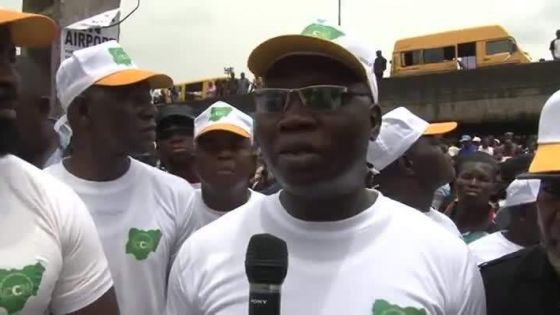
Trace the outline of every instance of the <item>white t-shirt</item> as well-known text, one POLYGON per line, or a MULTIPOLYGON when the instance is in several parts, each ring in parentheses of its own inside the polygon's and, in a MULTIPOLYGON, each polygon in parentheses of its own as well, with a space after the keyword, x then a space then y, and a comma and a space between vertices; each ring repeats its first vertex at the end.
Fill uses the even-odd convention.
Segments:
POLYGON ((114 181, 102 182, 87 181, 74 176, 66 170, 62 163, 49 167, 46 171, 71 186, 84 201, 94 220, 100 235, 114 281, 121 315, 147 315, 162 314, 165 307, 167 276, 173 260, 181 245, 188 236, 199 227, 188 207, 193 190, 189 184, 182 179, 135 160, 131 159, 130 167, 126 174, 114 181))
POLYGON ((427 216, 437 223, 443 227, 448 231, 454 235, 458 237, 462 237, 460 232, 453 221, 446 215, 432 208, 427 212, 425 213, 427 216))
POLYGON ((469 247, 478 264, 479 265, 489 261, 497 259, 504 256, 518 251, 525 248, 506 239, 503 234, 503 231, 499 231, 481 238, 469 244, 469 247))
POLYGON ((287 276, 282 287, 282 313, 320 315, 362 314, 393 314, 409 312, 413 314, 447 314, 486 315, 484 286, 478 269, 465 244, 458 238, 452 236, 416 210, 380 195, 374 205, 352 218, 335 222, 306 222, 293 217, 285 210, 277 194, 262 198, 251 204, 239 208, 200 230, 185 242, 172 268, 168 293, 167 315, 216 315, 247 314, 249 286, 244 266, 247 245, 252 235, 266 232, 286 240, 289 254, 289 266, 287 276))
MULTIPOLYGON (((214 210, 207 206, 202 197, 202 192, 200 189, 196 189, 194 193, 194 198, 192 198, 190 206, 192 207, 192 211, 196 216, 196 220, 200 225, 200 227, 204 226, 216 220, 225 214, 230 212, 225 212, 214 210)), ((251 195, 249 199, 246 204, 250 204, 265 196, 260 193, 250 190, 251 195)))
POLYGON ((493 156, 494 152, 494 149, 491 147, 483 148, 481 145, 478 150, 478 151, 486 153, 493 156))
POLYGON ((0 315, 15 314, 29 315, 48 314, 68 314, 84 308, 97 300, 107 292, 113 285, 107 262, 92 220, 81 200, 71 189, 33 166, 14 156, 8 155, 0 158, 0 315))

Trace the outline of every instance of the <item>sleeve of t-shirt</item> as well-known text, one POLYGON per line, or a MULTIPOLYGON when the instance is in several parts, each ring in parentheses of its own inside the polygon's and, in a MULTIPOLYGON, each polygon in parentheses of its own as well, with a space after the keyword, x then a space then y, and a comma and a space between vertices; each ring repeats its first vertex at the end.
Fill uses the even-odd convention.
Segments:
POLYGON ((178 192, 177 205, 178 209, 176 225, 177 223, 177 231, 175 243, 171 251, 171 263, 179 251, 184 242, 200 227, 197 218, 194 214, 194 190, 190 187, 181 187, 178 192))
POLYGON ((483 281, 479 270, 470 252, 466 251, 461 270, 455 273, 452 301, 453 309, 449 314, 468 315, 476 314, 481 315, 486 315, 486 299, 483 281), (458 279, 456 275, 460 275, 458 279))
POLYGON ((93 221, 84 204, 74 192, 69 189, 63 193, 64 199, 54 203, 57 211, 63 260, 63 265, 58 280, 54 289, 51 304, 51 312, 56 315, 72 313, 88 306, 104 295, 113 285, 112 279, 104 252, 93 221))
POLYGON ((194 294, 197 290, 195 286, 194 278, 197 271, 192 267, 190 259, 192 257, 189 242, 187 241, 180 250, 171 270, 168 285, 166 311, 165 315, 202 315, 196 304, 193 300, 194 294))

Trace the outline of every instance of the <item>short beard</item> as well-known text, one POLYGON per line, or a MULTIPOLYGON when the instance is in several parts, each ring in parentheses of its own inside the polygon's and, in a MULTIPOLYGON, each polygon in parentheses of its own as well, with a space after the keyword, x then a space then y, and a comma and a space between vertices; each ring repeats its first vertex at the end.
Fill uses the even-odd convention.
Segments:
POLYGON ((15 153, 17 148, 18 138, 18 133, 15 119, 0 118, 0 157, 11 153, 15 153))

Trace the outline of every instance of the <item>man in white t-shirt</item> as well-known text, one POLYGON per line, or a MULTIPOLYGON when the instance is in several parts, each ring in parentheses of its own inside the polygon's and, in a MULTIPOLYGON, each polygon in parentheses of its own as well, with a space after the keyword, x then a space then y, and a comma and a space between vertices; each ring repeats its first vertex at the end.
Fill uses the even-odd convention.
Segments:
POLYGON ((130 155, 149 151, 155 140, 155 107, 151 104, 150 89, 172 86, 172 81, 168 76, 138 69, 124 50, 117 42, 112 41, 74 52, 72 56, 63 62, 57 73, 57 91, 62 107, 66 110, 72 133, 73 155, 61 163, 48 167, 46 171, 71 186, 84 201, 96 224, 115 284, 121 314, 140 315, 162 314, 165 308, 166 290, 168 272, 175 255, 186 238, 199 227, 187 206, 194 190, 186 181, 130 158, 130 155))
POLYGON ((419 210, 453 234, 460 237, 461 234, 451 219, 436 209, 432 208, 435 193, 438 188, 453 181, 455 173, 452 161, 449 155, 442 150, 442 143, 438 137, 453 130, 458 126, 455 122, 429 124, 402 106, 383 115, 381 130, 377 139, 371 142, 368 151, 368 160, 380 174, 375 177, 375 182, 379 185, 379 189, 382 193, 391 198, 419 210))
POLYGON ((192 211, 196 214, 198 222, 202 225, 209 224, 226 213, 248 203, 252 203, 263 195, 249 189, 249 182, 256 169, 256 156, 252 148, 253 130, 253 118, 227 103, 219 101, 210 106, 196 118, 194 123, 195 151, 195 166, 201 181, 201 189, 196 189, 192 204, 192 211))
POLYGON ((549 48, 551 52, 553 60, 560 60, 560 30, 557 30, 556 35, 556 39, 553 40, 550 45, 550 48, 549 48))
POLYGON ((495 232, 477 240, 469 244, 471 252, 479 265, 504 256, 539 243, 539 231, 537 221, 537 215, 536 202, 540 186, 540 180, 534 179, 532 180, 514 180, 507 189, 507 196, 505 202, 503 211, 507 211, 510 218, 507 230, 495 232))
POLYGON ((0 205, 0 315, 17 314, 27 315, 48 314, 64 314, 89 315, 100 314, 117 315, 118 311, 110 272, 94 224, 83 203, 72 190, 33 166, 11 154, 17 145, 16 109, 18 82, 14 68, 15 46, 26 47, 48 46, 54 39, 57 32, 55 22, 44 16, 0 9, 0 205))
POLYGON ((366 156, 369 139, 377 136, 381 122, 375 78, 371 71, 374 54, 348 36, 339 28, 319 22, 307 26, 302 35, 288 35, 269 39, 257 47, 249 57, 248 66, 256 77, 263 77, 266 87, 256 90, 255 138, 261 147, 264 158, 284 188, 281 192, 241 207, 200 230, 185 242, 172 268, 168 293, 167 311, 169 315, 201 315, 248 314, 249 290, 244 264, 248 242, 252 235, 267 232, 286 241, 289 254, 289 265, 282 289, 282 313, 323 315, 340 314, 485 314, 484 290, 479 272, 465 244, 458 238, 453 237, 419 212, 364 187, 366 156))

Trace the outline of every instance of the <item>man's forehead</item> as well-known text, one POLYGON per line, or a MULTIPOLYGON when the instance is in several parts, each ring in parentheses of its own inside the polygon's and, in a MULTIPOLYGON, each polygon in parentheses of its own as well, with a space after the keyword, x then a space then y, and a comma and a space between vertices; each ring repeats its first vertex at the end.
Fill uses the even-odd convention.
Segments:
POLYGON ((340 84, 357 83, 361 81, 358 75, 353 72, 350 68, 338 61, 327 56, 308 54, 294 55, 287 56, 275 62, 264 76, 265 84, 267 85, 287 81, 294 84, 297 88, 298 83, 309 85, 316 84, 340 84))

